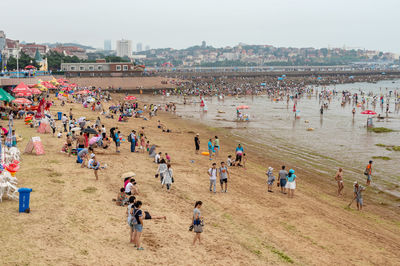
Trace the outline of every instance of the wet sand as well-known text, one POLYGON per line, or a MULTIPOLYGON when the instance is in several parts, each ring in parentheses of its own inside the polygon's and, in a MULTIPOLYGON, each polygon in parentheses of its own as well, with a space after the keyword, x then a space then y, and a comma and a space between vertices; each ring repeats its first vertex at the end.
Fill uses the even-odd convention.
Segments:
MULTIPOLYGON (((40 135, 46 152, 45 156, 22 155, 21 170, 17 174, 20 187, 31 187, 34 191, 31 195, 31 214, 18 214, 18 202, 4 200, 0 205, 0 238, 2 263, 6 265, 24 264, 127 265, 258 265, 295 263, 305 265, 337 264, 342 265, 396 265, 400 263, 398 252, 400 248, 400 221, 399 207, 387 206, 385 196, 379 194, 371 197, 368 190, 364 197, 365 209, 361 212, 345 208, 352 198, 351 187, 346 183, 344 198, 337 198, 335 183, 332 176, 290 162, 290 157, 283 161, 270 154, 247 150, 248 160, 247 170, 232 167, 228 193, 210 194, 208 190, 209 181, 206 172, 210 165, 208 158, 194 153, 193 137, 196 132, 200 133, 202 150, 205 150, 207 139, 217 134, 221 141, 221 156, 216 161, 226 160, 227 154, 233 154, 235 145, 241 139, 231 134, 229 129, 206 126, 196 121, 191 121, 161 112, 159 116, 147 121, 136 119, 123 123, 101 118, 107 129, 117 125, 125 136, 132 130, 145 125, 145 131, 151 142, 159 146, 156 150, 170 153, 175 176, 175 182, 170 193, 161 188, 159 180, 154 178, 156 166, 147 155, 129 153, 129 143, 121 143, 121 154, 115 154, 113 146, 103 154, 98 153, 99 161, 108 165, 108 169, 98 172, 100 180, 96 182, 92 171, 80 168, 73 158, 59 152, 64 141, 48 135, 40 135), (122 185, 120 174, 131 170, 135 172, 141 195, 139 199, 144 202, 143 209, 154 215, 167 215, 167 221, 145 221, 143 235, 144 251, 137 251, 128 242, 128 228, 126 223, 125 208, 116 206, 112 201, 122 185), (283 162, 290 168, 294 168, 299 179, 294 199, 289 199, 274 188, 275 193, 267 193, 265 171, 268 165, 278 169, 283 162), (187 231, 191 218, 193 205, 196 200, 203 200, 202 214, 206 217, 202 246, 191 247, 193 233, 187 231), (160 133, 156 126, 159 118, 174 133, 160 133)), ((39 135, 20 121, 16 121, 17 132, 25 137, 19 147, 22 151, 30 136, 39 135)), ((73 110, 76 117, 85 116, 93 121, 98 115, 74 103, 73 110)), ((54 106, 51 113, 62 109, 65 113, 69 107, 54 106)))

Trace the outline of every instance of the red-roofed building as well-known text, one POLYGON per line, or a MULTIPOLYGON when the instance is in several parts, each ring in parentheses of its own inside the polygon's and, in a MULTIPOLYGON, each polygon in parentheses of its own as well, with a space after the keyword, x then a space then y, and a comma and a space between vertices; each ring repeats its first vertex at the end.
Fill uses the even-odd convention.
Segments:
POLYGON ((33 58, 34 56, 35 58, 36 50, 38 50, 39 52, 42 56, 48 53, 49 49, 48 46, 44 45, 34 44, 36 43, 31 43, 29 44, 21 44, 21 51, 33 58))
POLYGON ((82 48, 75 46, 57 46, 56 48, 50 49, 53 51, 58 53, 63 54, 66 56, 75 56, 82 60, 87 60, 88 58, 88 57, 85 50, 82 48))

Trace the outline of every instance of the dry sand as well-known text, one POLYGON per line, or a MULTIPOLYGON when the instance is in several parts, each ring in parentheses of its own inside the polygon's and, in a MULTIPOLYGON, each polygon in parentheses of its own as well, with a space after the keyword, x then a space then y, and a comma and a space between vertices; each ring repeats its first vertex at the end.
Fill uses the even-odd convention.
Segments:
MULTIPOLYGON (((197 123, 180 119, 172 115, 162 113, 151 121, 132 119, 126 124, 102 118, 107 130, 116 124, 125 136, 132 130, 144 125, 146 134, 151 142, 158 145, 158 151, 167 152, 171 155, 175 178, 170 194, 160 187, 159 180, 154 178, 156 166, 146 154, 130 154, 128 141, 121 144, 121 154, 116 154, 113 146, 102 154, 98 153, 100 163, 108 163, 108 169, 99 172, 100 180, 96 182, 92 170, 80 168, 75 159, 59 152, 64 141, 48 134, 41 136, 46 152, 42 157, 24 153, 18 174, 19 186, 33 188, 30 214, 18 213, 18 202, 5 200, 0 205, 0 256, 2 265, 221 265, 260 265, 283 264, 320 265, 400 265, 400 216, 398 207, 383 206, 365 199, 365 209, 361 212, 345 208, 350 201, 352 192, 349 186, 345 187, 346 198, 336 198, 333 176, 323 176, 312 169, 295 171, 298 177, 298 188, 293 200, 279 193, 267 193, 265 170, 270 164, 277 170, 282 162, 247 151, 249 159, 247 170, 231 167, 231 177, 227 193, 210 194, 208 190, 209 181, 206 172, 211 164, 207 157, 194 154, 193 136, 196 131, 200 133, 203 150, 209 137, 219 134, 222 151, 217 161, 225 160, 228 153, 232 154, 236 143, 228 131, 205 127, 197 123), (167 220, 145 221, 143 233, 144 251, 138 251, 130 245, 124 207, 117 207, 113 201, 122 185, 121 173, 134 170, 140 193, 139 199, 144 203, 143 208, 153 215, 167 215, 167 220), (203 200, 202 214, 205 218, 203 245, 192 248, 193 233, 188 231, 195 200, 203 200), (176 133, 162 133, 156 127, 158 118, 176 133)), ((29 137, 38 135, 35 131, 16 121, 17 132, 25 138, 18 146, 23 150, 29 137)), ((83 115, 94 120, 98 115, 74 103, 73 110, 76 117, 83 115)), ((291 165, 289 157, 286 166, 301 170, 301 166, 291 165)), ((60 110, 61 106, 54 106, 52 112, 60 110)))

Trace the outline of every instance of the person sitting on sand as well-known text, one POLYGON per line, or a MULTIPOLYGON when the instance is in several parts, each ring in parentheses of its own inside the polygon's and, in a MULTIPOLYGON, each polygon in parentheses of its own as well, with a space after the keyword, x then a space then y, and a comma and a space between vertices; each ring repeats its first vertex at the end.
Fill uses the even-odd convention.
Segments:
POLYGON ((136 184, 135 179, 131 178, 129 182, 125 187, 125 193, 128 195, 135 195, 135 192, 137 192, 137 190, 135 186, 136 184))
POLYGON ((235 166, 235 161, 233 160, 231 155, 228 155, 227 161, 227 165, 228 167, 233 166, 235 166))
POLYGON ((111 142, 110 138, 106 137, 107 138, 103 139, 102 149, 103 147, 103 149, 107 149, 111 144, 111 142))
POLYGON ((154 158, 156 159, 154 160, 156 164, 159 164, 161 160, 161 154, 163 153, 159 152, 160 153, 156 154, 154 158))
POLYGON ((123 206, 127 204, 127 197, 125 193, 125 189, 123 188, 121 188, 119 194, 118 192, 116 204, 119 206, 123 206))

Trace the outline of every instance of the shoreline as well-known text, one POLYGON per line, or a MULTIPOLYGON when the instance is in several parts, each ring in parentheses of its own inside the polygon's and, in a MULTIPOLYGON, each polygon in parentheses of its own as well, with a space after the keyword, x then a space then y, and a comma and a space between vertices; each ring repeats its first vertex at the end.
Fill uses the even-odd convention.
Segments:
MULTIPOLYGON (((46 154, 42 156, 23 154, 21 169, 17 174, 18 186, 32 187, 30 214, 17 214, 17 202, 5 200, 1 203, 0 214, 4 218, 0 223, 0 241, 6 243, 8 248, 0 252, 5 264, 22 264, 26 263, 45 264, 131 264, 152 265, 156 264, 255 265, 292 263, 299 264, 335 264, 339 255, 344 264, 361 263, 394 265, 400 262, 396 252, 400 242, 400 214, 393 208, 370 203, 366 196, 366 209, 360 212, 343 208, 348 202, 348 198, 336 198, 333 188, 331 193, 325 193, 331 186, 323 187, 313 179, 319 174, 308 173, 307 169, 295 168, 299 178, 298 187, 292 200, 279 193, 267 193, 265 170, 269 165, 280 166, 281 161, 246 150, 249 155, 247 170, 232 167, 228 193, 210 194, 208 190, 209 179, 205 172, 211 165, 207 157, 194 154, 194 133, 200 133, 202 151, 206 146, 206 140, 217 133, 221 140, 222 153, 217 162, 226 159, 227 151, 232 154, 236 143, 228 129, 218 129, 202 125, 197 121, 190 121, 162 112, 151 120, 131 119, 125 124, 101 117, 108 131, 113 125, 117 125, 126 138, 131 129, 138 129, 143 125, 150 142, 158 146, 157 151, 168 152, 172 158, 175 180, 170 193, 161 188, 159 180, 154 178, 156 167, 147 154, 129 153, 129 143, 122 142, 120 154, 116 154, 113 145, 103 153, 98 153, 100 163, 108 163, 108 169, 99 172, 99 181, 95 182, 92 170, 83 169, 75 162, 76 158, 59 153, 63 140, 49 135, 40 135, 35 130, 25 126, 21 120, 16 121, 17 132, 21 132, 24 138, 23 142, 18 144, 21 151, 31 136, 41 136, 46 154), (125 213, 126 209, 115 205, 110 199, 115 198, 122 184, 120 173, 134 171, 145 210, 149 210, 154 215, 167 215, 167 221, 146 221, 143 233, 144 252, 136 252, 129 244, 125 213), (193 204, 197 199, 204 202, 202 213, 205 217, 205 230, 203 234, 203 245, 194 249, 190 246, 193 234, 187 231, 192 212, 193 204), (163 133, 156 127, 159 119, 172 129, 173 133, 163 133)), ((71 104, 61 107, 59 103, 50 111, 67 111, 71 107, 76 117, 84 116, 93 121, 99 115, 77 104, 71 104)), ((277 174, 278 166, 273 173, 277 174)))

